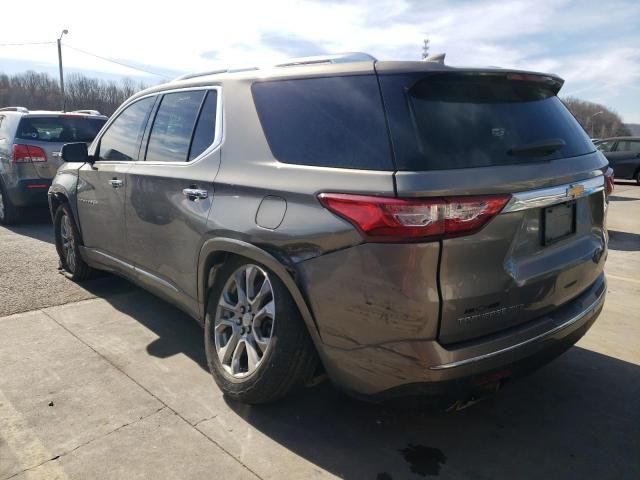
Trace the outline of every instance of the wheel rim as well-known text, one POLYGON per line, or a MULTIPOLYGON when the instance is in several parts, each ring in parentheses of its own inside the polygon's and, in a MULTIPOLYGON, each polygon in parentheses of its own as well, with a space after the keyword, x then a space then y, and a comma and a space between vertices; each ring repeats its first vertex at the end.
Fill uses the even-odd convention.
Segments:
POLYGON ((60 232, 62 248, 62 252, 66 265, 70 272, 75 272, 76 262, 75 241, 70 219, 68 215, 64 214, 61 220, 60 232))
POLYGON ((214 338, 216 351, 220 362, 225 371, 234 378, 243 378, 251 375, 258 369, 270 346, 275 322, 275 300, 272 286, 266 271, 255 265, 244 265, 233 273, 226 282, 218 302, 214 324, 214 338))
POLYGON ((2 219, 2 221, 5 217, 5 208, 3 195, 1 191, 0 192, 0 219, 2 219))

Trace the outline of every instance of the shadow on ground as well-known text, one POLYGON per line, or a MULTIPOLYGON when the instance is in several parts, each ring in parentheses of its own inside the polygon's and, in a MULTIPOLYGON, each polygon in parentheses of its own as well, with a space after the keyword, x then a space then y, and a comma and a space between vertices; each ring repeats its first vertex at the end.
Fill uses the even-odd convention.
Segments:
POLYGON ((612 230, 608 230, 609 236, 609 249, 623 251, 640 251, 640 234, 612 230))
MULTIPOLYGON (((632 453, 638 451, 640 435, 640 410, 636 407, 640 394, 640 367, 575 346, 554 362, 532 375, 513 382, 493 397, 462 411, 449 413, 436 411, 403 411, 351 399, 327 382, 313 388, 304 390, 276 404, 254 407, 227 401, 229 408, 249 425, 292 452, 334 475, 348 479, 417 479, 427 477, 486 479, 497 478, 640 478, 640 458, 632 453)), ((107 299, 115 308, 132 317, 158 335, 158 339, 147 346, 150 355, 162 358, 182 353, 206 370, 201 328, 185 314, 141 290, 139 295, 111 297, 107 299)), ((269 452, 255 452, 267 458, 269 452)))
POLYGON ((615 195, 611 195, 608 197, 610 201, 618 202, 621 201, 625 202, 628 201, 640 201, 640 199, 631 197, 621 196, 615 195))
POLYGON ((37 240, 49 243, 54 245, 54 239, 53 226, 47 208, 33 208, 27 210, 16 224, 11 226, 3 227, 18 235, 31 237, 37 240))

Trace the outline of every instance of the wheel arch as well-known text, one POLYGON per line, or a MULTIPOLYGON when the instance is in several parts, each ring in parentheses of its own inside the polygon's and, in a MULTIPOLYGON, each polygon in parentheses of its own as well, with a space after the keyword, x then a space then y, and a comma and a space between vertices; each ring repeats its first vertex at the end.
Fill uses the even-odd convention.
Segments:
POLYGON ((261 263, 274 272, 283 283, 291 295, 305 323, 314 342, 320 341, 319 329, 303 294, 296 282, 290 269, 286 268, 278 259, 268 252, 250 243, 241 240, 225 238, 214 238, 206 241, 201 249, 198 270, 198 296, 200 307, 201 319, 203 323, 206 313, 206 304, 208 291, 215 280, 216 267, 221 266, 229 256, 238 256, 261 263))
POLYGON ((70 171, 64 171, 57 174, 50 188, 48 197, 50 213, 53 221, 57 208, 63 203, 67 203, 71 209, 77 229, 82 235, 82 228, 79 219, 77 206, 76 195, 78 180, 78 176, 77 171, 72 170, 70 171))

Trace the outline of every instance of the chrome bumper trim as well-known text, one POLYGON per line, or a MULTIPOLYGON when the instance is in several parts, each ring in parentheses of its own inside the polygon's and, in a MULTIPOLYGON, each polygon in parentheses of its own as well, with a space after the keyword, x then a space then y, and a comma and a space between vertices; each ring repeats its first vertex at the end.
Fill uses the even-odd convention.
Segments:
POLYGON ((442 370, 454 368, 482 361, 511 351, 542 339, 549 336, 574 324, 584 318, 602 305, 606 291, 606 284, 605 287, 599 296, 591 305, 574 317, 559 325, 550 330, 511 346, 502 349, 478 356, 440 365, 429 367, 429 370, 442 370))
POLYGON ((502 212, 505 213, 528 209, 545 207, 573 200, 579 198, 585 197, 604 190, 605 184, 603 175, 589 179, 559 186, 514 193, 502 212))

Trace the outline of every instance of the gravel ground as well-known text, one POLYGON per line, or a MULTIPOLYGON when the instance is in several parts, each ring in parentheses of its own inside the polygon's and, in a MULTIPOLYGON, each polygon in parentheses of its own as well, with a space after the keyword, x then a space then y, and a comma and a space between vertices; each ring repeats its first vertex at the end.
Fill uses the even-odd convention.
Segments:
POLYGON ((20 224, 10 227, 0 227, 0 317, 17 313, 93 298, 113 289, 131 289, 135 288, 123 280, 108 275, 86 282, 81 286, 69 280, 57 270, 58 259, 54 244, 52 224, 48 217, 48 211, 29 212, 28 220, 23 220, 20 224))

